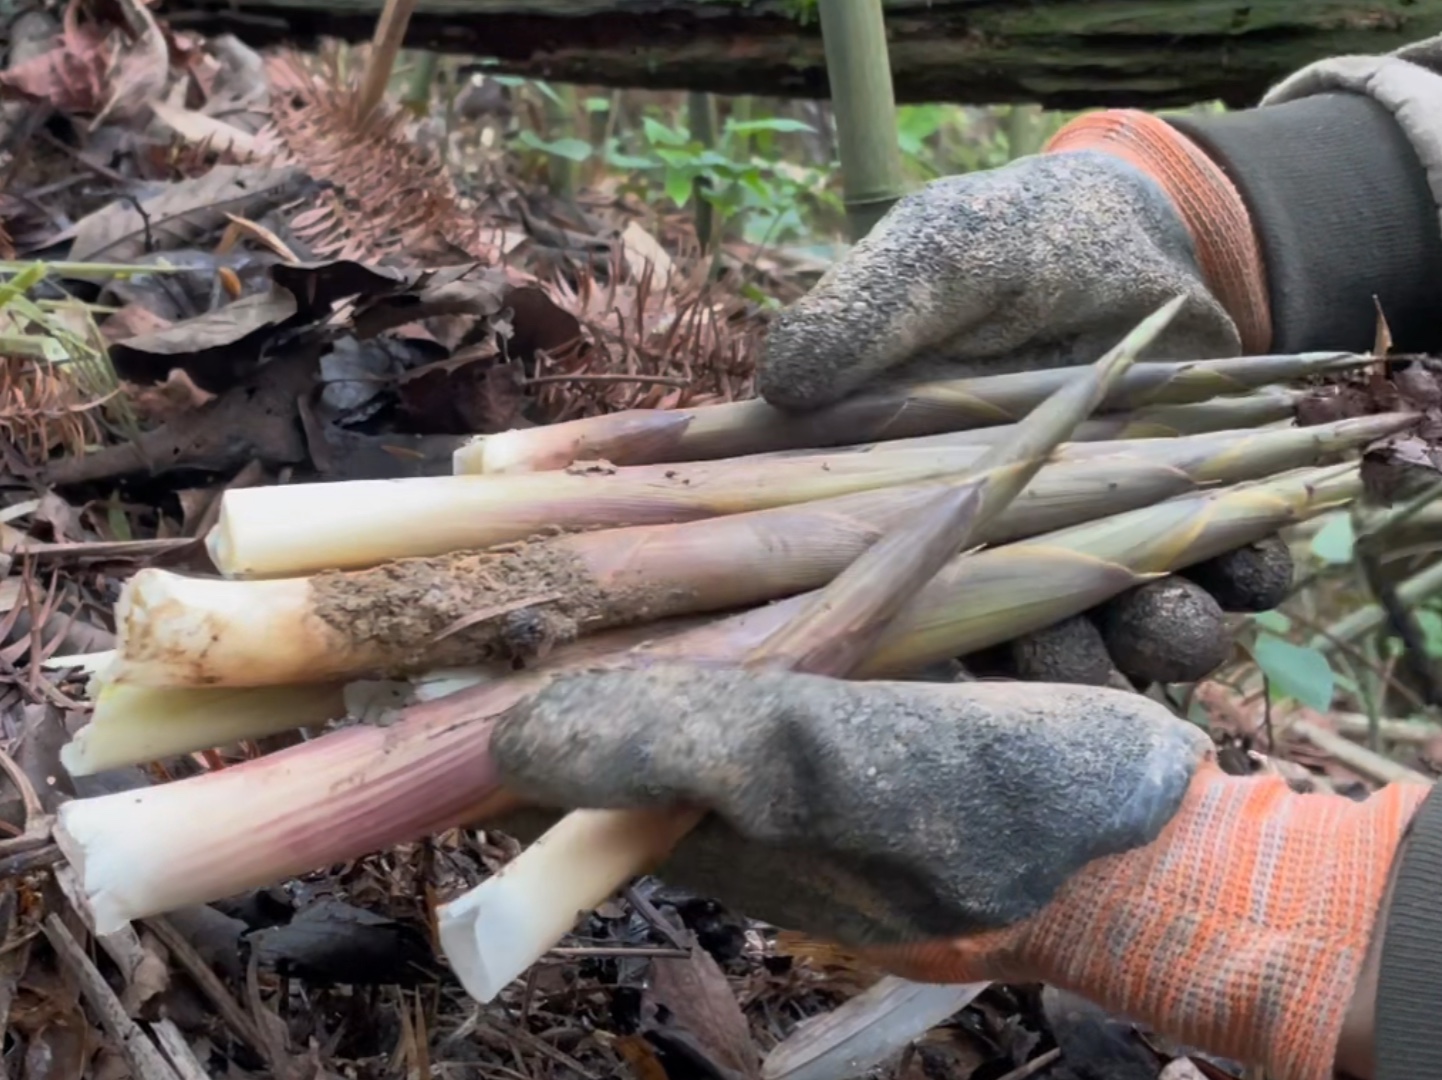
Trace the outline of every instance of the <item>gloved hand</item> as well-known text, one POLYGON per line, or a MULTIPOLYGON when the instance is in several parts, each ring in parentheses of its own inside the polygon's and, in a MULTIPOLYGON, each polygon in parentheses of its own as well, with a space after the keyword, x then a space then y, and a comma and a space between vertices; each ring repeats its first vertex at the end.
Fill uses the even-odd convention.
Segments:
POLYGON ((563 676, 499 719, 490 743, 506 785, 544 807, 599 808, 684 804, 713 810, 657 872, 760 919, 859 948, 882 966, 913 981, 1048 981, 1211 1052, 1266 1065, 1278 1080, 1324 1080, 1404 828, 1428 787, 1396 784, 1360 804, 1336 795, 1297 795, 1279 778, 1232 778, 1219 771, 1204 734, 1140 695, 1093 688, 1011 683, 853 683, 807 675, 669 666, 563 676))
MULTIPOLYGON (((1246 205, 1223 171, 1189 140, 1156 116, 1115 110, 1084 117, 1065 128, 1042 155, 1024 158, 1000 169, 940 179, 903 199, 811 292, 778 317, 769 334, 759 374, 759 391, 773 406, 808 411, 879 382, 961 377, 1093 362, 1157 307, 1179 294, 1187 301, 1145 360, 1212 358, 1265 351, 1272 335, 1263 263, 1246 205)), ((1039 640, 1028 639, 978 659, 979 673, 1098 684, 1116 680, 1114 666, 1137 683, 1196 680, 1220 665, 1231 649, 1222 611, 1266 611, 1286 597, 1293 571, 1284 544, 1271 544, 1200 567, 1185 580, 1155 584, 1039 640)))

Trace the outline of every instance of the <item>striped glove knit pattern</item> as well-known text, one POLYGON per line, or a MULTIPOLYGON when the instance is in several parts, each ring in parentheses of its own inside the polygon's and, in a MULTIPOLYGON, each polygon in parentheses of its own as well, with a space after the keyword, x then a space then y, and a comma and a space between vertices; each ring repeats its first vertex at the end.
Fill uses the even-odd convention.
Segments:
POLYGON ((1071 879, 1046 909, 1018 925, 953 941, 872 952, 873 959, 900 975, 920 981, 961 982, 983 979, 1049 982, 1211 1053, 1265 1064, 1275 1080, 1329 1080, 1343 1019, 1364 960, 1399 840, 1430 787, 1421 784, 1395 783, 1361 802, 1330 794, 1297 794, 1279 777, 1231 777, 1210 761, 1199 770, 1178 813, 1155 842, 1136 850, 1096 860, 1071 879))

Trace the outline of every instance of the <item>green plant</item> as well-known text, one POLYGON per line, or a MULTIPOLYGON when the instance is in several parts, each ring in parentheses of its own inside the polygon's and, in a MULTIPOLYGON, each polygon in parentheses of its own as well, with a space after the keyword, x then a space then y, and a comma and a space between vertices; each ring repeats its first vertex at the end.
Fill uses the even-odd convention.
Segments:
POLYGON ((1256 615, 1252 620, 1256 633, 1246 647, 1257 665, 1267 679, 1270 693, 1274 700, 1289 698, 1318 711, 1325 711, 1330 708, 1338 680, 1326 655, 1314 647, 1295 644, 1284 636, 1292 629, 1292 622, 1286 615, 1275 611, 1256 615))
POLYGON ((785 117, 746 119, 727 118, 713 146, 704 145, 680 122, 669 124, 653 116, 645 116, 639 132, 611 134, 600 148, 575 137, 546 141, 529 131, 520 132, 517 140, 530 149, 580 163, 599 157, 608 168, 633 175, 625 186, 651 201, 664 200, 682 209, 699 195, 713 208, 718 231, 731 226, 754 242, 778 242, 812 235, 816 212, 841 213, 841 200, 831 186, 835 166, 797 165, 778 156, 777 136, 815 132, 809 124, 785 117))

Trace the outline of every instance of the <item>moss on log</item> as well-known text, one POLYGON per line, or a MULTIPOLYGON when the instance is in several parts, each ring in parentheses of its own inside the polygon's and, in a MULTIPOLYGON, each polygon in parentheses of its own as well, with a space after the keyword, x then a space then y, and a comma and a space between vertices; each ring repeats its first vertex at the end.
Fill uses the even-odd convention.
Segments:
MULTIPOLYGON (((1156 109, 1218 99, 1235 106, 1251 103, 1271 84, 1307 62, 1334 54, 1381 52, 1442 31, 1442 0, 885 0, 897 100, 976 103, 1035 102, 1059 109, 1118 104, 1156 109)), ((407 45, 494 59, 498 72, 601 85, 824 98, 828 85, 812 0, 420 0, 407 45)), ((167 8, 175 24, 230 30, 253 43, 306 42, 323 35, 368 39, 382 0, 168 0, 167 8)))

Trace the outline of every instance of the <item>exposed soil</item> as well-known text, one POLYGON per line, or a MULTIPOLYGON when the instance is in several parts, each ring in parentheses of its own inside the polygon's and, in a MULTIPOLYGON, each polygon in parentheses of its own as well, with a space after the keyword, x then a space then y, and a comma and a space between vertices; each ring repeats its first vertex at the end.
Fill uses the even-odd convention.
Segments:
POLYGON ((583 562, 563 542, 544 542, 485 552, 466 552, 435 558, 402 560, 359 572, 325 572, 314 577, 312 585, 316 614, 333 629, 357 641, 386 643, 394 671, 413 670, 419 665, 432 668, 497 661, 520 662, 545 655, 552 647, 574 640, 580 633, 616 624, 607 595, 583 562))

